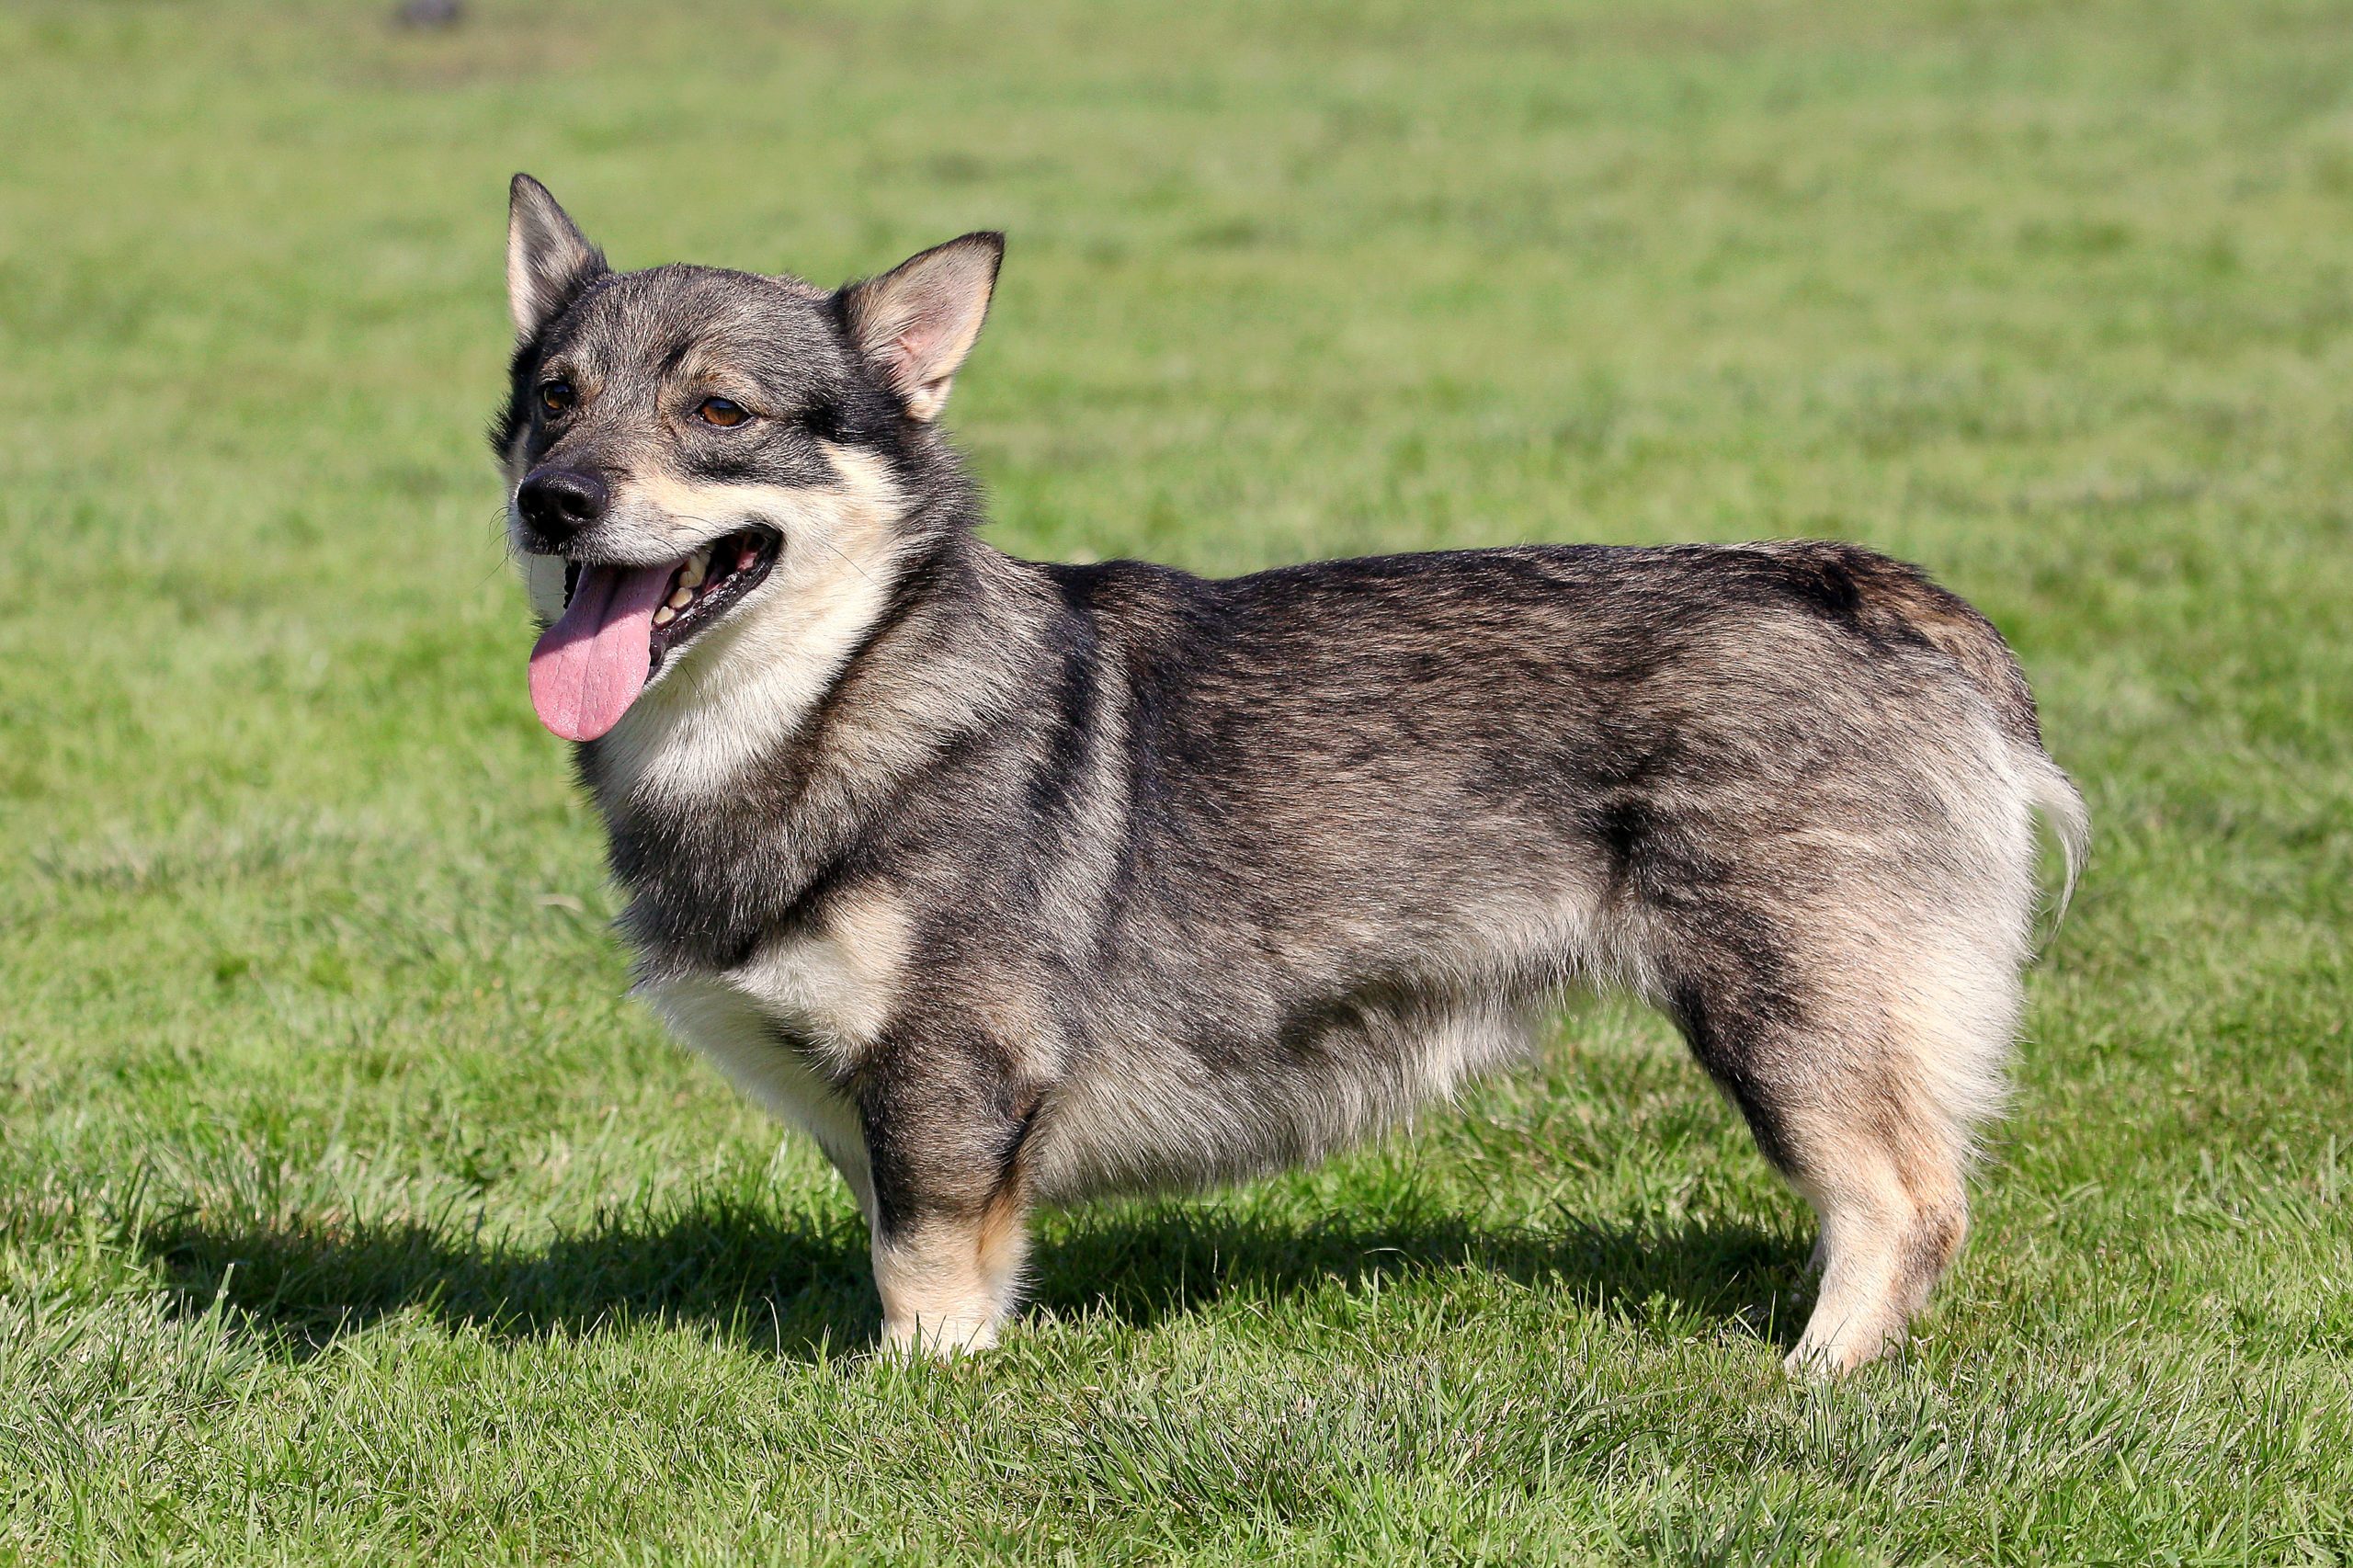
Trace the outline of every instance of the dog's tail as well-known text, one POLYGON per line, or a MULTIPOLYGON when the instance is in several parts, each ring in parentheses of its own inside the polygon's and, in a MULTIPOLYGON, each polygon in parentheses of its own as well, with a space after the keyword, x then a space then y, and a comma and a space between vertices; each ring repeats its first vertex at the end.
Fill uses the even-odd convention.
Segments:
POLYGON ((2086 801, 2068 775, 2038 747, 2031 755, 2021 755, 2018 759, 2027 776, 2029 801, 2056 835, 2063 862, 2063 872, 2059 892, 2051 907, 2051 934, 2054 935, 2067 910, 2090 849, 2090 815, 2086 801))
POLYGON ((1788 564, 1820 575, 1816 592, 1842 579, 1857 619, 1869 634, 1892 641, 1924 642, 1952 661, 1989 703, 2021 779, 2029 805, 2042 816, 2057 838, 2064 867, 2061 885, 2052 907, 2052 931, 2063 919, 2088 856, 2090 834, 2089 810, 2078 789, 2044 750, 2035 699, 2022 667, 1996 629, 1967 601, 1937 585, 1916 567, 1851 545, 1829 541, 1790 541, 1771 546, 1788 564))
POLYGON ((1990 703, 2023 783, 2028 802, 2040 815, 2058 841, 2063 869, 2044 939, 2055 935, 2074 894, 2090 846, 2090 819, 2086 801, 2067 774, 2051 757, 2044 747, 2035 699, 2021 664, 1995 627, 1968 602, 1936 585, 1915 567, 1878 557, 1881 582, 1861 595, 1867 605, 1875 601, 1909 631, 1954 661, 1990 703))

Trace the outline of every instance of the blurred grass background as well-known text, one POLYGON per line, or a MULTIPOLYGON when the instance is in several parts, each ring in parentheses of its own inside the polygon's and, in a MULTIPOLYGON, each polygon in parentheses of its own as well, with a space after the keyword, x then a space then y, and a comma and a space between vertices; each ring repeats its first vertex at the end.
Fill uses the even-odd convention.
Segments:
POLYGON ((2352 1051, 2346 1022, 2353 900, 2353 16, 2338 4, 1995 0, 1371 5, 473 4, 454 29, 397 30, 381 5, 16 0, 0 12, 0 539, 17 593, 0 620, 0 1553, 15 1561, 2342 1561, 2353 1551, 2352 1051), (998 1358, 945 1372, 874 1365, 862 1235, 832 1177, 625 1005, 597 831, 524 699, 528 617, 501 557, 498 486, 478 434, 501 387, 504 185, 515 168, 543 177, 620 266, 684 257, 836 281, 974 226, 1011 234, 997 308, 948 416, 991 491, 1001 547, 1070 557, 1141 554, 1220 574, 1313 555, 1522 540, 1846 536, 1923 562, 2013 637, 2097 820, 2096 865, 2045 968, 1975 1241, 1907 1367, 1828 1392, 1785 1386, 1774 1366, 1803 1308, 1802 1217, 1660 1023, 1616 1006, 1572 1008, 1546 1069, 1335 1165, 1192 1203, 1108 1206, 1048 1226, 1038 1308, 998 1358))

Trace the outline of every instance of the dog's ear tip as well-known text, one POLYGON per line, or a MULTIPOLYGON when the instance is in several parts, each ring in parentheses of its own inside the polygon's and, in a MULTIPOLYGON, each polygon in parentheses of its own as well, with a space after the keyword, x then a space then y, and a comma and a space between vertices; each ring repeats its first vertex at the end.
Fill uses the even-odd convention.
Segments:
POLYGON ((988 251, 995 263, 1001 263, 1006 250, 1006 234, 1000 230, 981 230, 969 233, 950 242, 944 248, 967 248, 988 251))

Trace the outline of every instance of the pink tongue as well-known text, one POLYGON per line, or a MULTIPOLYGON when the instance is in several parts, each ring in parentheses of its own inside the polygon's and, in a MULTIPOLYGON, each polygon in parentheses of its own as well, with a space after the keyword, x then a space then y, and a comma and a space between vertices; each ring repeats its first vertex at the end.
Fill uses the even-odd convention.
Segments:
POLYGON ((572 599, 561 619, 540 636, 529 658, 529 685, 533 707, 545 727, 559 736, 580 743, 599 738, 616 725, 649 678, 653 616, 664 600, 675 566, 634 569, 584 567, 572 599))

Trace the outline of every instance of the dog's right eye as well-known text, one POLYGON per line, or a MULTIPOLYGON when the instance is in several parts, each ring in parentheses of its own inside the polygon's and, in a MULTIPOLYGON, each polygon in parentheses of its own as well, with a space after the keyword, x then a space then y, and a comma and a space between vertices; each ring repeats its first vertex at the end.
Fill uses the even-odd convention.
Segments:
POLYGON ((542 408, 551 415, 562 414, 571 409, 576 402, 576 393, 570 382, 559 380, 543 383, 539 389, 539 396, 542 408))

